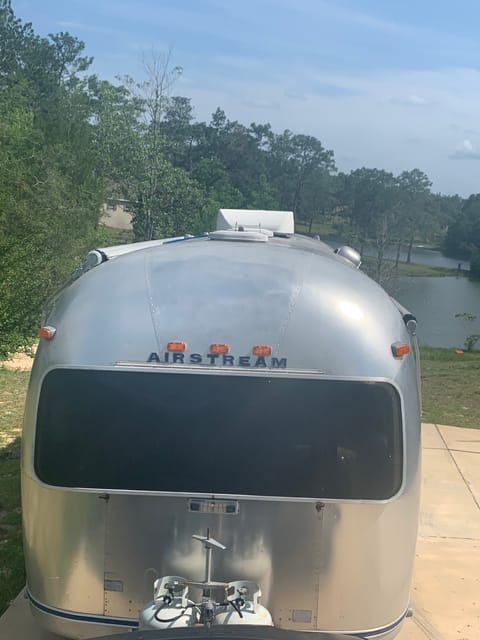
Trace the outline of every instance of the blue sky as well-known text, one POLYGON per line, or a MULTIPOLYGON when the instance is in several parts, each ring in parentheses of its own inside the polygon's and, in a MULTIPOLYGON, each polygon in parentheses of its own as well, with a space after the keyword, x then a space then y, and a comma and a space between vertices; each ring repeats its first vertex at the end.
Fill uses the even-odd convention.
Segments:
POLYGON ((246 123, 270 122, 276 131, 286 129, 317 136, 326 147, 334 150, 338 169, 346 171, 361 166, 374 166, 396 172, 417 167, 427 172, 437 191, 467 195, 480 189, 480 3, 470 0, 397 0, 11 0, 16 14, 43 35, 64 30, 86 42, 86 52, 96 58, 91 71, 112 82, 118 74, 142 78, 141 52, 173 48, 173 62, 184 69, 173 93, 191 97, 198 120, 206 119, 220 105, 230 118, 246 123))

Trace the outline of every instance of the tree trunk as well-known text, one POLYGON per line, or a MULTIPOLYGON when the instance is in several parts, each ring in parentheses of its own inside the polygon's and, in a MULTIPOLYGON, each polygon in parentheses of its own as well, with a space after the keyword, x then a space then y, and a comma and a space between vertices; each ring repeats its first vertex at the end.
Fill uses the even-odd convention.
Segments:
POLYGON ((402 241, 400 238, 398 241, 397 248, 395 265, 395 269, 398 269, 400 254, 402 241))
POLYGON ((293 209, 294 215, 296 214, 297 208, 304 182, 304 178, 305 177, 301 176, 295 190, 292 209, 293 209))
POLYGON ((384 259, 384 253, 387 242, 388 236, 388 222, 385 216, 382 221, 380 230, 377 234, 377 252, 376 275, 376 281, 380 284, 382 284, 382 280, 384 259))
POLYGON ((308 234, 311 235, 312 233, 312 228, 314 219, 315 218, 311 217, 309 223, 309 227, 308 234))
POLYGON ((378 283, 381 284, 382 278, 383 256, 384 250, 383 243, 379 243, 377 247, 377 253, 376 274, 376 278, 375 278, 378 283))
POLYGON ((411 255, 414 239, 414 233, 412 233, 409 243, 407 257, 407 263, 411 263, 411 255))
POLYGON ((193 163, 192 158, 193 138, 190 138, 190 141, 188 151, 188 162, 187 160, 188 167, 188 171, 191 172, 192 170, 193 163))

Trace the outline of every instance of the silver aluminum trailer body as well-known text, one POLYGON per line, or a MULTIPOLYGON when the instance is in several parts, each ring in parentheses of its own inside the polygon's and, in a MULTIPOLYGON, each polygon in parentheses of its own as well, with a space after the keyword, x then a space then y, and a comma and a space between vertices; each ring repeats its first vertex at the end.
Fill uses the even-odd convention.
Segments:
POLYGON ((258 242, 213 241, 208 236, 141 250, 114 258, 92 269, 63 291, 47 320, 57 330, 54 339, 41 341, 33 368, 26 406, 22 460, 22 486, 27 584, 32 606, 42 625, 60 635, 85 638, 136 627, 139 611, 151 598, 153 579, 165 575, 187 575, 198 580, 203 576, 203 550, 191 536, 210 530, 228 549, 213 556, 214 574, 217 580, 250 579, 259 584, 275 625, 281 629, 350 633, 363 638, 394 638, 407 611, 416 539, 420 475, 419 460, 420 414, 414 354, 394 358, 391 344, 412 344, 401 313, 382 288, 319 241, 293 236, 258 242), (228 345, 228 353, 213 353, 210 345, 228 345), (251 353, 255 345, 266 349, 251 353))

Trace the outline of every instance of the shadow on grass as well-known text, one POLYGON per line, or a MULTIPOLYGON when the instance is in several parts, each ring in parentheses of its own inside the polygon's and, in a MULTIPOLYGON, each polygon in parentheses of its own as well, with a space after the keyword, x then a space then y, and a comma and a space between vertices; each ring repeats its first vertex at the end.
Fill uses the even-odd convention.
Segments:
POLYGON ((20 460, 21 446, 21 438, 17 436, 14 440, 4 447, 0 448, 0 462, 8 460, 20 460))
POLYGON ((22 588, 25 582, 25 576, 23 552, 21 522, 20 487, 20 440, 18 436, 14 441, 0 449, 0 615, 3 613, 22 588))

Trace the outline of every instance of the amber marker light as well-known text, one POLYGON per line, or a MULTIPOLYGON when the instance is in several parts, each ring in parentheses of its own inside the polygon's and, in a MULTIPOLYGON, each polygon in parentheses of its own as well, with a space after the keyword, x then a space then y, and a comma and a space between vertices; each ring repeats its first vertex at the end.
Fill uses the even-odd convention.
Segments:
POLYGON ((210 345, 210 353, 217 354, 225 354, 229 353, 230 349, 230 345, 229 344, 221 343, 215 343, 210 345))
POLYGON ((56 332, 56 328, 51 326, 45 326, 38 329, 38 335, 40 338, 50 340, 55 336, 56 332))
POLYGON ((394 357, 399 358, 400 358, 406 355, 410 352, 410 347, 408 344, 400 343, 395 343, 391 345, 392 352, 394 357))
POLYGON ((257 345, 253 346, 252 351, 253 355, 262 356, 270 356, 272 353, 272 347, 268 345, 257 345))
POLYGON ((167 343, 167 350, 170 352, 185 352, 187 347, 187 346, 186 342, 182 341, 172 341, 167 343))

